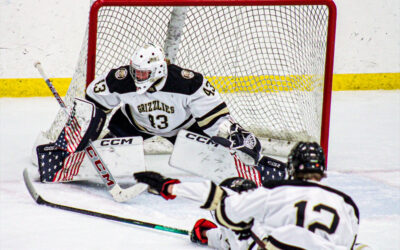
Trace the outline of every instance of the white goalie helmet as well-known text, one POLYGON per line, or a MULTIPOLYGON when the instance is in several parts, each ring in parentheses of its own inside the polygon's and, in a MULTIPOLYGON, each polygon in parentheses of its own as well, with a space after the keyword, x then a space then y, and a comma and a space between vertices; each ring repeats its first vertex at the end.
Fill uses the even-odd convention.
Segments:
POLYGON ((167 76, 167 64, 165 60, 165 56, 162 48, 158 46, 151 44, 146 44, 146 45, 136 50, 130 62, 130 66, 129 67, 131 76, 133 77, 135 84, 137 88, 137 93, 142 94, 146 92, 152 85, 158 81, 161 83, 166 80, 167 76))

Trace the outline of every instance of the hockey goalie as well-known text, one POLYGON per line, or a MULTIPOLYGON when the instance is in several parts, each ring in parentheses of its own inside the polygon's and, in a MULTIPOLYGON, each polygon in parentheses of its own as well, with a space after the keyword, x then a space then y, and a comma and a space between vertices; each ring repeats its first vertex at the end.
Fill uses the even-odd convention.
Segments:
MULTIPOLYGON (((201 175, 205 174, 203 160, 208 157, 192 158, 199 154, 213 155, 223 159, 227 158, 236 163, 232 168, 236 172, 225 172, 229 175, 235 174, 261 182, 260 174, 251 166, 257 166, 262 158, 260 153, 261 146, 259 141, 254 134, 242 128, 230 114, 227 105, 221 98, 218 92, 202 74, 167 62, 162 48, 152 44, 147 44, 135 51, 129 64, 112 70, 90 83, 86 91, 86 99, 94 103, 96 107, 106 112, 115 109, 108 126, 109 133, 104 138, 135 136, 141 136, 144 140, 157 135, 165 138, 175 145, 173 155, 183 155, 188 162, 169 161, 171 165, 185 169, 189 167, 191 172, 201 171, 201 175), (184 135, 178 136, 179 131, 183 133, 190 133, 199 139, 208 140, 216 145, 228 148, 219 155, 207 148, 192 148, 191 139, 184 135), (240 165, 241 171, 235 170, 240 165), (177 143, 177 137, 181 142, 177 143), (183 144, 184 146, 176 147, 183 144)), ((281 162, 272 159, 268 161, 264 159, 263 165, 273 161, 281 166, 281 162)), ((210 169, 219 169, 215 165, 221 161, 211 162, 210 169)), ((224 162, 220 167, 226 167, 224 162)), ((233 164, 227 164, 229 168, 233 164)))
MULTIPOLYGON (((152 44, 146 44, 134 53, 129 64, 112 70, 90 83, 86 91, 86 100, 77 99, 67 121, 58 138, 54 143, 38 146, 37 150, 40 178, 41 182, 64 182, 84 179, 93 174, 93 169, 85 166, 92 164, 96 167, 95 162, 84 163, 85 159, 91 161, 91 153, 87 149, 89 142, 94 141, 93 149, 102 147, 109 142, 119 143, 122 137, 124 141, 135 140, 137 147, 126 153, 130 158, 125 164, 136 162, 139 167, 130 168, 131 172, 144 170, 142 140, 157 136, 163 137, 175 144, 169 164, 193 174, 208 178, 218 182, 228 177, 237 176, 253 180, 260 186, 264 179, 285 178, 285 163, 260 155, 261 144, 254 134, 242 128, 231 116, 225 103, 214 88, 202 74, 168 63, 161 48, 152 44), (106 113, 112 114, 107 128, 109 132, 102 138, 98 138, 103 129, 106 113)), ((102 155, 108 150, 104 150, 98 154, 102 155)), ((102 165, 115 161, 111 159, 102 165)))

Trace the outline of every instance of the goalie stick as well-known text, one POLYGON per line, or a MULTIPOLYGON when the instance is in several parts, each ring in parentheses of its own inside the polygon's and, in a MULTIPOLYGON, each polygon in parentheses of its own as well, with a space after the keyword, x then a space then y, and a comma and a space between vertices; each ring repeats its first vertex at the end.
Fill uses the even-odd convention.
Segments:
POLYGON ((129 218, 126 218, 108 214, 74 207, 64 205, 51 202, 44 199, 36 190, 29 176, 28 170, 24 168, 23 175, 24 182, 30 194, 34 201, 38 204, 60 209, 64 210, 78 213, 92 216, 110 220, 134 225, 169 232, 184 235, 189 235, 189 231, 157 224, 142 221, 129 218))
MULTIPOLYGON (((90 140, 88 145, 85 149, 86 154, 91 162, 93 166, 105 184, 110 194, 111 194, 115 201, 120 202, 124 202, 138 195, 148 189, 148 185, 142 183, 138 183, 128 188, 124 189, 121 188, 112 175, 107 166, 104 162, 100 157, 90 140)), ((35 62, 34 66, 39 72, 42 77, 51 91, 64 112, 68 115, 67 107, 55 88, 49 79, 44 72, 40 62, 35 62)))
POLYGON ((34 63, 34 67, 37 69, 44 80, 54 96, 57 100, 57 101, 64 110, 67 108, 64 102, 58 93, 49 79, 44 72, 44 71, 42 67, 40 62, 38 61, 34 63))
POLYGON ((89 140, 89 145, 85 149, 86 155, 89 159, 103 181, 107 188, 109 192, 117 202, 124 202, 134 197, 147 190, 148 186, 147 184, 137 183, 129 188, 123 189, 118 185, 113 176, 107 167, 105 163, 101 158, 99 154, 91 142, 89 140))

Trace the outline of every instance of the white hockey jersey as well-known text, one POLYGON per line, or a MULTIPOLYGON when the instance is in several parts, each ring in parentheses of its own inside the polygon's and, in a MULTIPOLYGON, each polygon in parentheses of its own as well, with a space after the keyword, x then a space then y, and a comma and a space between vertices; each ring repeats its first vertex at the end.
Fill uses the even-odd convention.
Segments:
MULTIPOLYGON (((337 190, 314 182, 296 181, 271 181, 264 187, 239 194, 230 192, 228 197, 224 198, 224 205, 219 211, 223 214, 217 214, 216 218, 223 218, 231 223, 250 222, 254 217, 254 225, 252 229, 259 238, 264 239, 270 237, 270 241, 282 246, 288 245, 305 249, 323 249, 350 249, 355 241, 358 229, 359 219, 359 214, 357 206, 349 196, 337 190)), ((202 183, 183 183, 174 185, 173 194, 195 200, 204 204, 210 199, 209 195, 212 188, 211 182, 207 181, 202 183)), ((246 249, 257 246, 251 238, 247 241, 238 241, 235 233, 214 229, 208 233, 210 245, 216 248, 225 249, 226 243, 221 241, 221 237, 228 239, 230 249, 246 249)))
POLYGON ((217 134, 219 125, 227 116, 229 113, 227 106, 213 86, 199 73, 184 69, 178 66, 172 64, 168 66, 168 75, 166 81, 162 81, 149 89, 145 94, 137 94, 135 85, 133 80, 129 73, 129 66, 123 66, 117 69, 113 69, 107 74, 93 81, 88 87, 86 91, 86 98, 91 101, 104 110, 109 110, 114 108, 121 104, 121 110, 135 128, 143 132, 166 137, 175 136, 180 129, 185 129, 197 122, 199 126, 207 135, 212 136, 217 134))

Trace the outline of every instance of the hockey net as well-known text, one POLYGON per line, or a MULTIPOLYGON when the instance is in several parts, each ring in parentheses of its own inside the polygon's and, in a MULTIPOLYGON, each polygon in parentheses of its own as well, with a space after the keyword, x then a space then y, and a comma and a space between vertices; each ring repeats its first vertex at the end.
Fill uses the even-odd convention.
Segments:
MULTIPOLYGON (((229 108, 232 115, 244 128, 253 132, 261 139, 266 152, 278 155, 285 155, 294 142, 302 140, 319 142, 327 152, 336 14, 336 8, 333 2, 328 0, 302 1, 298 0, 218 1, 177 1, 153 0, 144 1, 98 0, 91 4, 88 27, 74 75, 65 99, 66 105, 71 105, 73 98, 83 97, 85 88, 94 78, 107 72, 113 68, 128 64, 130 57, 137 48, 148 42, 164 46, 168 58, 177 65, 202 73, 218 89, 229 108)), ((50 139, 55 139, 65 120, 60 112, 46 135, 50 139)))

